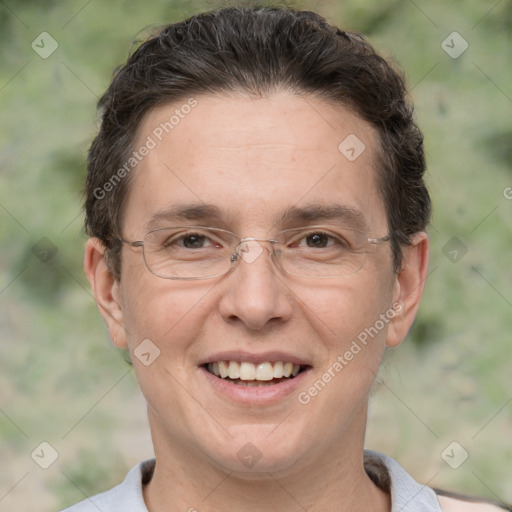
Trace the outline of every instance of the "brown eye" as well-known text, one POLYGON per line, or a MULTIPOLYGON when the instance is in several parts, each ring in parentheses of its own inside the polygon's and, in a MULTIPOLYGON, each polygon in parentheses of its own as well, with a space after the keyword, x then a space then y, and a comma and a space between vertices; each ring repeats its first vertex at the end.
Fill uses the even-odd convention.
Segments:
POLYGON ((199 232, 185 232, 183 233, 176 233, 170 236, 167 236, 160 244, 161 247, 167 250, 194 249, 201 249, 213 247, 218 247, 219 245, 215 242, 206 234, 199 232))
POLYGON ((329 241, 329 236, 324 233, 313 233, 315 234, 308 235, 306 238, 306 243, 308 247, 321 248, 323 248, 327 246, 329 241))
POLYGON ((183 237, 182 238, 183 246, 186 248, 194 249, 195 248, 202 248, 204 245, 206 238, 205 236, 196 234, 191 234, 183 237))

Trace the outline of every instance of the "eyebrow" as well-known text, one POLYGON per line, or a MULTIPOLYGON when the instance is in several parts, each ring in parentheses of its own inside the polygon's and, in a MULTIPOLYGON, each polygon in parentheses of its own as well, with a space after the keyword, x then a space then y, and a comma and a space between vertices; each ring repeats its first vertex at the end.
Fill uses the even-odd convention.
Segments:
POLYGON ((219 221, 227 216, 227 212, 214 205, 208 204, 180 204, 171 207, 165 210, 161 210, 153 214, 147 225, 148 230, 156 229, 164 222, 170 222, 184 220, 207 220, 209 223, 213 221, 219 221))
POLYGON ((335 203, 321 203, 319 204, 313 204, 302 207, 292 207, 286 210, 278 219, 277 224, 294 224, 302 222, 309 223, 319 221, 337 221, 342 222, 346 226, 358 230, 366 230, 368 226, 365 217, 361 211, 352 207, 335 203))
MULTIPOLYGON (((294 206, 287 209, 277 217, 274 225, 286 226, 319 221, 334 221, 343 222, 344 226, 363 231, 367 229, 367 222, 362 212, 355 208, 335 203, 316 203, 300 207, 294 206)), ((161 227, 163 223, 192 220, 197 221, 203 221, 207 224, 221 224, 226 225, 226 220, 229 216, 227 211, 211 204, 192 204, 175 205, 165 210, 161 210, 153 214, 146 227, 149 231, 161 227)))

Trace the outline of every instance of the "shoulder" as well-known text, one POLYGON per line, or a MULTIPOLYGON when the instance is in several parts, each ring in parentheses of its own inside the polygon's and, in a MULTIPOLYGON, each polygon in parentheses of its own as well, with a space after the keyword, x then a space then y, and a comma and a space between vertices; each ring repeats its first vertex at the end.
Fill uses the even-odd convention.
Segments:
POLYGON ((364 466, 369 477, 378 487, 390 494, 392 503, 392 510, 407 512, 499 512, 512 512, 512 507, 496 501, 467 496, 439 489, 433 489, 417 482, 392 458, 381 453, 365 449, 364 456, 364 466))
POLYGON ((490 501, 478 500, 471 500, 471 498, 463 499, 459 497, 455 497, 438 494, 438 500, 441 506, 442 512, 498 512, 511 511, 512 509, 508 507, 504 508, 490 501))
POLYGON ((64 512, 147 512, 143 496, 143 486, 151 477, 155 464, 155 459, 149 459, 139 464, 130 470, 122 483, 107 491, 93 496, 62 511, 64 512))

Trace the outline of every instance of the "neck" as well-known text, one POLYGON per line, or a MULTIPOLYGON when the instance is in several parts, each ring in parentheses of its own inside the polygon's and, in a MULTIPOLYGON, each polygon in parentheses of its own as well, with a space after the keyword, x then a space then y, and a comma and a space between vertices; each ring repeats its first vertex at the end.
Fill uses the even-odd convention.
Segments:
POLYGON ((307 460, 288 469, 274 472, 238 473, 222 467, 204 454, 182 442, 170 442, 152 429, 157 463, 151 482, 144 488, 144 498, 149 512, 164 512, 175 510, 194 512, 213 512, 237 509, 246 512, 265 512, 269 510, 290 510, 318 512, 351 512, 355 510, 371 510, 375 512, 389 512, 391 508, 389 495, 378 488, 365 473, 363 459, 363 439, 341 439, 335 446, 331 445, 314 456, 306 456, 307 460))

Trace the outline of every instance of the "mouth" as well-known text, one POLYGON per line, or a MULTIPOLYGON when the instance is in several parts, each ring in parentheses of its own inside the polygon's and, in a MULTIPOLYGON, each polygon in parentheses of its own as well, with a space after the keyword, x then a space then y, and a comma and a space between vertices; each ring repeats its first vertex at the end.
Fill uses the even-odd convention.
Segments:
POLYGON ((272 386, 295 379, 298 375, 309 369, 309 366, 297 364, 287 361, 267 361, 256 364, 248 361, 222 360, 221 361, 209 362, 202 365, 210 374, 222 380, 239 386, 252 387, 265 387, 272 386))

